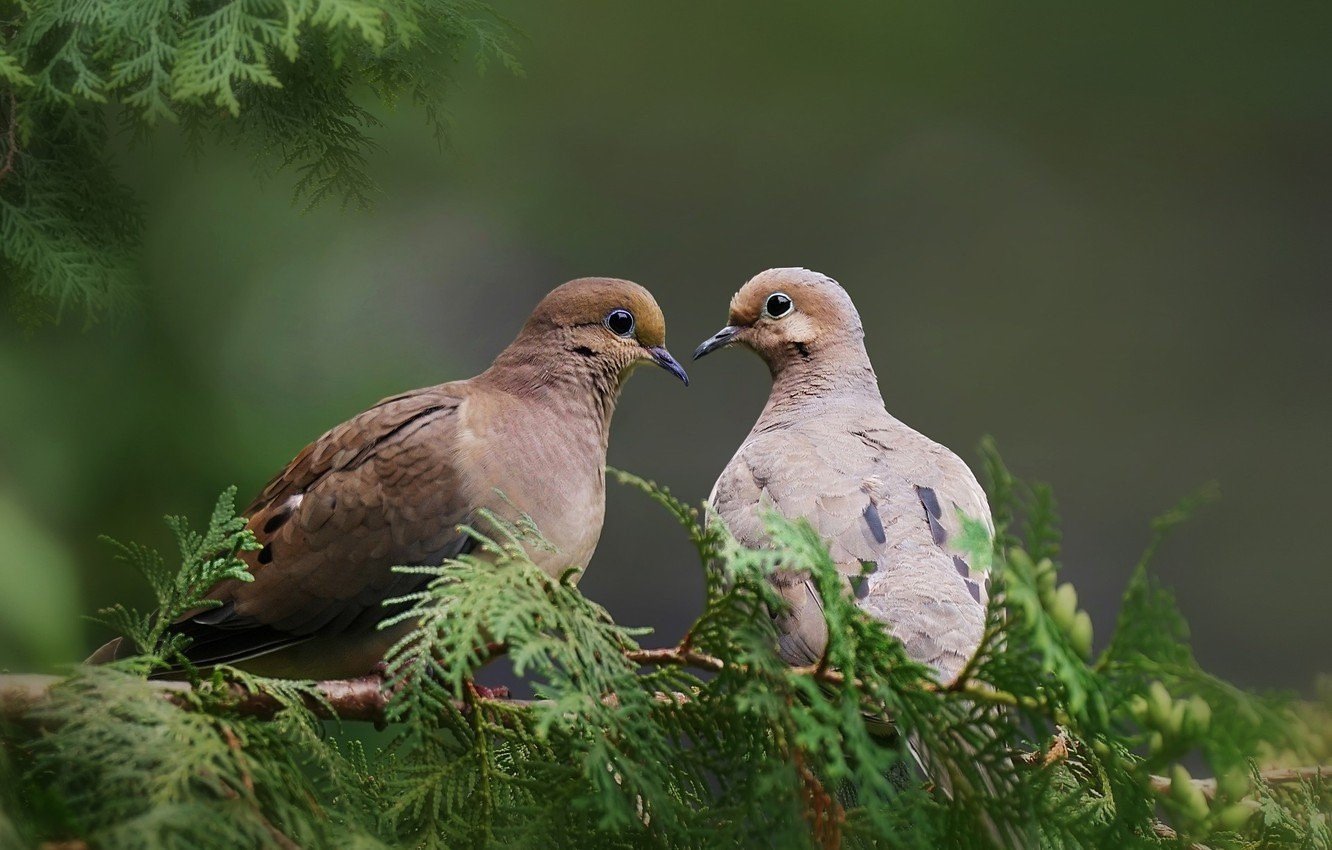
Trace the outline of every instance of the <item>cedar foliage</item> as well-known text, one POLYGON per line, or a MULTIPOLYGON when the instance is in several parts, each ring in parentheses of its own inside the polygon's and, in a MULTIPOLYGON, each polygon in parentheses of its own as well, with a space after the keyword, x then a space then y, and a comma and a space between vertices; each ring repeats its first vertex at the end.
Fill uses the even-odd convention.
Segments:
POLYGON ((1146 563, 1161 539, 1197 505, 1193 499, 1158 520, 1105 652, 1091 656, 1090 625, 1070 586, 1058 584, 1059 537, 1050 492, 1016 482, 988 444, 985 450, 998 539, 973 528, 970 556, 991 559, 995 581, 984 644, 956 686, 942 686, 847 598, 825 547, 808 524, 770 517, 771 549, 750 551, 665 490, 625 473, 612 473, 672 513, 696 547, 707 584, 703 609, 669 664, 638 664, 640 630, 620 626, 564 578, 553 581, 529 562, 524 548, 541 544, 537 528, 486 519, 493 536, 472 531, 491 564, 472 554, 436 567, 409 567, 423 582, 404 602, 420 626, 391 651, 386 672, 390 723, 373 746, 353 723, 320 722, 306 706, 320 698, 311 684, 260 679, 229 669, 195 672, 183 708, 151 693, 145 674, 178 659, 179 645, 155 643, 162 623, 196 602, 199 589, 242 568, 235 554, 250 545, 225 493, 203 535, 172 524, 182 542, 180 574, 140 547, 120 551, 147 574, 162 610, 152 616, 116 609, 109 618, 150 652, 109 667, 76 669, 29 722, 5 730, 0 755, 0 845, 79 838, 98 848, 365 847, 985 847, 994 832, 1040 847, 1099 847, 1327 848, 1331 841, 1327 780, 1267 785, 1254 768, 1281 759, 1307 763, 1327 758, 1327 710, 1241 691, 1199 669, 1187 645, 1187 627, 1146 563), (769 610, 781 603, 766 579, 777 563, 807 565, 815 578, 830 626, 827 664, 793 670, 777 658, 769 610), (498 643, 543 699, 530 704, 481 697, 468 682, 498 643), (231 684, 272 692, 283 708, 269 721, 237 713, 231 684), (911 772, 907 738, 947 777, 952 798, 911 772), (1184 759, 1203 760, 1220 788, 1209 802, 1189 780, 1184 759), (1172 777, 1168 787, 1152 791, 1153 774, 1172 777))
POLYGON ((112 149, 122 138, 140 139, 162 124, 178 125, 196 149, 215 139, 252 153, 261 170, 292 169, 296 202, 308 206, 330 199, 352 206, 367 206, 375 190, 365 170, 376 117, 357 100, 363 90, 388 106, 406 96, 421 105, 436 134, 443 136, 444 122, 438 98, 447 88, 447 70, 466 44, 477 45, 479 61, 494 57, 513 68, 508 27, 477 0, 0 0, 0 284, 25 322, 50 321, 69 309, 93 319, 114 307, 131 290, 141 219, 133 193, 115 177, 112 149))

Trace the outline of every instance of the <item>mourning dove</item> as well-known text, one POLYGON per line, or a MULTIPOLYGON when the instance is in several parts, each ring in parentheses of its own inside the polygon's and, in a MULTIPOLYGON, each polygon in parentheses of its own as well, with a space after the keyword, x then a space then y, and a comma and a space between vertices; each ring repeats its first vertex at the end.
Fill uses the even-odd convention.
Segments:
MULTIPOLYGON (((532 560, 552 578, 587 565, 600 536, 604 514, 606 455, 611 419, 623 381, 638 364, 652 361, 688 384, 686 373, 664 346, 665 328, 662 312, 647 289, 625 280, 586 277, 557 287, 541 301, 514 340, 480 376, 394 395, 328 432, 301 451, 243 512, 263 548, 243 554, 254 581, 223 581, 207 594, 222 605, 183 617, 171 630, 193 639, 185 654, 197 665, 233 664, 266 675, 331 678, 369 673, 411 624, 382 630, 375 628, 390 612, 382 602, 413 591, 425 578, 391 571, 394 565, 433 565, 466 552, 473 542, 458 526, 477 522, 482 509, 509 519, 529 515, 553 550, 530 546, 532 560)), ((98 663, 129 652, 114 640, 88 660, 98 663)))
MULTIPOLYGON (((718 479, 710 497, 711 507, 741 544, 756 548, 765 544, 763 514, 774 509, 786 518, 806 518, 826 542, 858 605, 898 637, 912 659, 932 666, 943 681, 952 681, 977 648, 983 633, 988 587, 986 573, 973 568, 953 545, 962 532, 961 514, 983 522, 994 533, 986 496, 969 468, 958 456, 888 414, 863 343, 862 320, 845 290, 834 280, 806 269, 786 268, 764 271, 747 282, 731 300, 729 324, 697 348, 695 358, 736 343, 755 351, 769 365, 773 381, 770 396, 756 424, 718 479)), ((793 569, 775 572, 773 580, 790 607, 775 616, 781 656, 797 666, 821 661, 827 642, 827 628, 818 594, 804 571, 793 569)))

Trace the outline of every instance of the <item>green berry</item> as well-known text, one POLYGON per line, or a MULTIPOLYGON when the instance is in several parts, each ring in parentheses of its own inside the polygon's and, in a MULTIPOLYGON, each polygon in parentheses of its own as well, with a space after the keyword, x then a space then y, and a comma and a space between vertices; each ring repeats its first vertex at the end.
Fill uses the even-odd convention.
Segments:
POLYGON ((1148 700, 1149 717, 1152 725, 1157 728, 1163 730, 1169 729, 1172 706, 1172 700, 1169 693, 1159 681, 1152 683, 1149 689, 1148 700))
POLYGON ((1246 800, 1229 805, 1218 814, 1218 823, 1224 829, 1230 831, 1239 831, 1260 808, 1258 801, 1246 800))
POLYGON ((1077 610, 1077 596, 1076 591, 1070 583, 1064 583, 1057 588, 1052 602, 1050 606, 1050 613, 1057 626, 1066 633, 1071 630, 1077 610))
POLYGON ((1072 627, 1069 634, 1070 640, 1075 650, 1084 658, 1090 658, 1092 652, 1093 628, 1090 616, 1087 611, 1078 611, 1075 616, 1072 627))

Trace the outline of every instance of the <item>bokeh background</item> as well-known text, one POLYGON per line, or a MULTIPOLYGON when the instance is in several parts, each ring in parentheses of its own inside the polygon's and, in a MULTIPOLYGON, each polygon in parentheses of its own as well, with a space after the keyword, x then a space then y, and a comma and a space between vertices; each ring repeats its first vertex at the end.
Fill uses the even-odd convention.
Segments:
MULTIPOLYGON (((1174 537, 1155 566, 1193 624, 1197 653, 1208 668, 1251 686, 1308 690, 1332 649, 1327 535, 1332 393, 1332 5, 1150 4, 630 3, 502 3, 525 37, 518 50, 526 75, 458 69, 449 148, 439 151, 412 107, 387 115, 372 166, 383 192, 375 212, 292 209, 288 176, 256 182, 249 162, 222 148, 192 159, 172 132, 123 153, 124 176, 148 202, 140 304, 118 320, 83 329, 77 318, 30 335, 0 317, 0 667, 42 671, 79 658, 106 636, 79 617, 118 599, 144 603, 145 589, 96 537, 100 532, 169 547, 163 513, 202 518, 222 487, 239 484, 243 502, 310 439, 385 395, 482 370, 550 286, 586 273, 630 277, 652 288, 668 316, 670 345, 681 357, 724 322, 729 295, 757 270, 804 264, 840 279, 858 302, 890 411, 974 461, 978 438, 993 433, 1015 472, 1054 485, 1065 519, 1065 565, 1104 638, 1153 516, 1205 481, 1219 480, 1225 497, 1174 537)), ((634 376, 616 416, 610 460, 700 501, 758 413, 769 387, 758 359, 731 351, 696 365, 690 390, 649 369, 634 376)), ((701 602, 700 572, 680 531, 639 493, 612 486, 603 541, 581 587, 625 623, 656 626, 660 643, 676 639, 701 602)))

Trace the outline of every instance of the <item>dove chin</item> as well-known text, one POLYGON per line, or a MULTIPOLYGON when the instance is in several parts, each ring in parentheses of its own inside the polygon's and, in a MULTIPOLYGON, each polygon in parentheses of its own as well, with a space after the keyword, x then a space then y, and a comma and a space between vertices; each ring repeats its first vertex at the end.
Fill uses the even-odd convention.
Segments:
POLYGON ((678 379, 687 387, 690 383, 689 378, 685 370, 664 346, 647 347, 647 351, 654 363, 678 379))
POLYGON ((706 340, 694 350, 693 359, 697 360, 719 349, 726 347, 736 341, 738 336, 745 328, 731 325, 723 328, 706 340))

